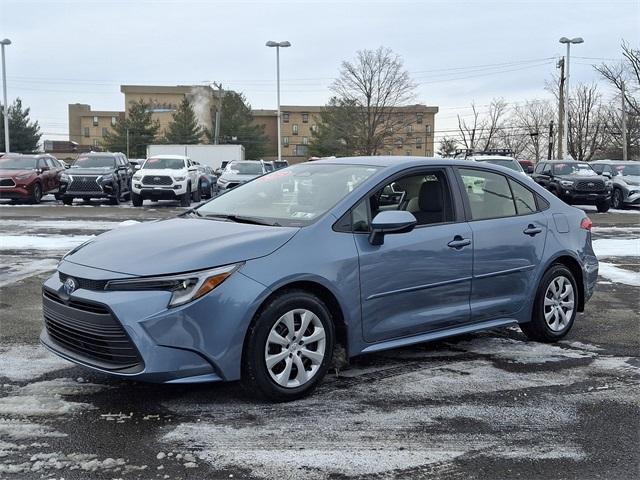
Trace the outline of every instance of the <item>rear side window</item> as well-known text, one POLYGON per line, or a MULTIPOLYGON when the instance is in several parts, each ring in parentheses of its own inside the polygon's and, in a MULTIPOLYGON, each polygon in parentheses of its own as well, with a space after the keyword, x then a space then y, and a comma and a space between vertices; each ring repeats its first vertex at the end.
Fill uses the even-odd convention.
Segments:
POLYGON ((533 213, 537 210, 534 193, 522 185, 517 182, 510 180, 509 181, 515 202, 517 214, 520 215, 525 215, 533 213))
POLYGON ((604 165, 602 164, 592 164, 592 168, 598 173, 602 173, 604 170, 604 165))
POLYGON ((460 169, 459 171, 463 181, 464 187, 469 203, 473 220, 507 217, 516 215, 516 209, 512 193, 506 177, 502 175, 490 172, 472 169, 460 169))

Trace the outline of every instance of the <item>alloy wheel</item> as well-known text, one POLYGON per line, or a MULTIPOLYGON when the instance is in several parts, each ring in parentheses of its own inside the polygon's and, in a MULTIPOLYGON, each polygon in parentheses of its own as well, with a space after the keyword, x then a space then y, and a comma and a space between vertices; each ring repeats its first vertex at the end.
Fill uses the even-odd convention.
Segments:
POLYGON ((290 388, 299 387, 309 382, 318 371, 325 357, 326 343, 326 333, 322 323, 318 316, 309 310, 303 309, 295 309, 284 314, 277 320, 271 329, 266 343, 264 356, 267 369, 272 379, 281 387, 290 388))
POLYGON ((616 189, 613 194, 612 201, 612 205, 614 209, 618 209, 622 208, 622 193, 620 190, 616 189))
POLYGON ((564 276, 558 276, 551 281, 545 293, 544 304, 544 317, 547 325, 553 332, 559 332, 565 329, 570 322, 573 316, 575 305, 575 297, 573 285, 569 279, 564 276))

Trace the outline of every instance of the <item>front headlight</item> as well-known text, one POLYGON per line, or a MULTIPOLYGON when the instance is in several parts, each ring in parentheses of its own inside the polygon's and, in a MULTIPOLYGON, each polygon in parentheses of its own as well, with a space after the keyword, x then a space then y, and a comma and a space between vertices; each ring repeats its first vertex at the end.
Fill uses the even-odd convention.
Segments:
POLYGON ((177 176, 172 178, 174 179, 174 180, 178 182, 184 181, 186 177, 184 176, 177 176))
POLYGON ((66 174, 67 173, 62 173, 59 180, 67 182, 71 181, 71 176, 66 174))
POLYGON ((569 180, 560 180, 561 185, 566 186, 570 186, 574 185, 574 182, 569 180))
POLYGON ((104 290, 117 291, 160 290, 171 291, 172 295, 168 307, 175 307, 187 303, 203 296, 217 287, 243 264, 239 263, 207 270, 174 275, 116 280, 109 281, 104 290))
POLYGON ((613 184, 612 180, 605 180, 605 186, 607 187, 611 187, 613 184))
POLYGON ((113 174, 108 174, 98 178, 98 182, 112 181, 114 178, 113 174))
POLYGON ((132 176, 133 180, 140 180, 142 177, 142 175, 140 174, 136 174, 132 176))

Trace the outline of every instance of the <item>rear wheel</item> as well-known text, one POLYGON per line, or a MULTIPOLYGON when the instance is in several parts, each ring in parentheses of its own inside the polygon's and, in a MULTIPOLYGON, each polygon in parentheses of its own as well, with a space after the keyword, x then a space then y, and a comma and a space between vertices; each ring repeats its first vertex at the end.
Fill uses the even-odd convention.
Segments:
POLYGON ((564 265, 554 264, 544 275, 539 285, 534 304, 531 321, 520 325, 521 330, 531 339, 543 342, 554 342, 564 337, 570 330, 574 322, 577 311, 578 299, 577 285, 573 274, 564 265))
POLYGON ((62 198, 63 204, 68 205, 72 205, 73 203, 73 197, 70 197, 66 196, 62 198))
POLYGON ((270 301, 262 310, 247 334, 246 345, 242 366, 242 384, 249 393, 277 402, 295 400, 311 393, 326 374, 332 357, 334 345, 334 328, 330 312, 323 302, 313 294, 299 290, 291 290, 270 301))
POLYGON ((38 204, 41 202, 42 196, 42 188, 40 184, 39 183, 35 183, 33 187, 32 194, 31 193, 30 203, 34 204, 38 204))
POLYGON ((201 201, 201 184, 199 183, 196 190, 193 193, 193 201, 196 202, 196 203, 201 201))
POLYGON ((138 207, 142 206, 143 202, 143 201, 142 197, 134 192, 131 192, 131 200, 134 207, 138 207))
POLYGON ((611 205, 610 200, 604 200, 596 203, 596 207, 598 212, 600 213, 604 213, 608 211, 609 210, 611 205))
POLYGON ((617 209, 624 209, 624 204, 623 193, 620 189, 616 188, 613 192, 611 204, 612 208, 617 209))
POLYGON ((188 184, 186 193, 181 196, 180 201, 180 206, 185 207, 189 207, 191 202, 191 198, 192 194, 191 190, 191 186, 192 185, 188 184))

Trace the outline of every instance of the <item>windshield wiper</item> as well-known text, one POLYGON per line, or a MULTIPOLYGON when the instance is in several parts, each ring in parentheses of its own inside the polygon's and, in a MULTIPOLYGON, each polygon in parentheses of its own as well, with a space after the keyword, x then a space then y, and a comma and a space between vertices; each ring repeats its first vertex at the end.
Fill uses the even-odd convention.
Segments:
MULTIPOLYGON (((210 215, 205 215, 202 217, 213 219, 217 219, 241 223, 271 226, 281 226, 279 223, 266 221, 258 218, 242 216, 237 215, 233 214, 214 214, 210 215)), ((201 217, 203 215, 198 213, 201 217)))

